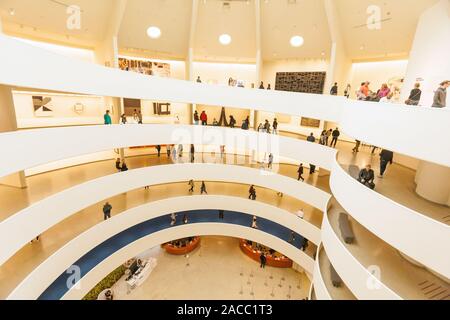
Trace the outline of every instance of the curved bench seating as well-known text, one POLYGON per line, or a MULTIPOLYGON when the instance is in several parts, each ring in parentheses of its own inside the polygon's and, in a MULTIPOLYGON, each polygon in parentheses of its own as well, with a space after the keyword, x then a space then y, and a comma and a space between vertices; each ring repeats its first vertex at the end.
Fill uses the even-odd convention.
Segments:
POLYGON ((0 223, 0 243, 8 244, 0 254, 0 264, 2 264, 23 246, 35 237, 54 225, 75 213, 91 205, 115 195, 147 186, 175 182, 194 180, 232 182, 245 184, 249 181, 256 185, 279 191, 310 204, 323 212, 331 195, 307 184, 299 182, 294 179, 278 175, 261 175, 259 170, 245 167, 216 164, 199 164, 188 164, 166 165, 137 169, 111 175, 90 181, 51 196, 28 207, 0 223))
MULTIPOLYGON (((266 255, 266 265, 269 266, 277 268, 291 268, 293 265, 293 261, 290 259, 283 256, 284 257, 278 257, 276 258, 272 256, 268 255, 266 255)), ((254 250, 251 246, 247 244, 245 239, 240 239, 239 244, 241 251, 250 258, 255 261, 260 262, 260 252, 254 250)))
MULTIPOLYGON (((81 268, 81 276, 86 275, 92 269, 98 269, 104 274, 98 274, 99 280, 118 265, 110 264, 108 268, 100 267, 101 262, 127 246, 145 237, 155 235, 157 243, 153 242, 155 246, 174 239, 188 237, 194 235, 223 235, 237 237, 241 236, 260 243, 270 243, 275 250, 284 254, 300 265, 308 272, 312 274, 313 270, 313 259, 298 249, 301 242, 302 236, 296 233, 296 239, 294 243, 289 243, 291 229, 273 221, 278 213, 262 211, 258 213, 258 230, 250 227, 253 214, 225 210, 223 220, 219 219, 218 210, 210 210, 196 209, 178 213, 179 218, 186 214, 188 218, 188 224, 184 225, 178 218, 175 227, 170 226, 170 211, 183 206, 190 208, 206 207, 215 203, 218 208, 223 208, 230 201, 229 197, 185 197, 165 200, 145 205, 128 211, 93 227, 73 240, 53 255, 37 268, 14 290, 8 299, 35 299, 39 297, 46 299, 61 298, 67 289, 66 282, 71 275, 64 272, 73 264, 81 268), (233 224, 240 227, 226 231, 229 226, 233 224), (169 228, 167 236, 158 235, 169 228), (204 202, 203 198, 207 200, 204 206, 198 203, 204 202), (270 234, 270 242, 267 237, 270 234)), ((254 201, 240 199, 241 207, 246 204, 252 212, 255 207, 247 203, 254 201)), ((133 251, 125 260, 141 252, 133 251)), ((83 282, 82 290, 89 290, 83 282)), ((284 214, 285 218, 292 214, 284 214)))
POLYGON ((167 253, 174 255, 185 255, 193 251, 200 245, 201 239, 200 237, 195 237, 191 242, 184 246, 180 247, 175 246, 170 243, 163 244, 162 246, 167 253))

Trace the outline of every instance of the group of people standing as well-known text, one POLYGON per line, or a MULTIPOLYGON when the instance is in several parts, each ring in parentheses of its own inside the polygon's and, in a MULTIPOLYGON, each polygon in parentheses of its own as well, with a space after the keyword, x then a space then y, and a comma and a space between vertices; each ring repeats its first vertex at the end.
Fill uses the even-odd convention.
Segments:
MULTIPOLYGON (((323 130, 319 138, 319 144, 326 146, 329 146, 335 148, 336 146, 341 133, 340 132, 338 128, 334 128, 336 129, 323 130), (330 139, 331 137, 331 142, 329 145, 330 139)), ((312 132, 311 134, 308 138, 308 141, 315 142, 315 138, 312 132), (314 141, 309 140, 310 139, 314 139, 314 141)))
POLYGON ((260 123, 257 129, 258 132, 269 133, 278 134, 278 123, 277 118, 274 118, 273 123, 272 121, 272 126, 271 128, 270 122, 266 119, 264 123, 265 124, 260 123))

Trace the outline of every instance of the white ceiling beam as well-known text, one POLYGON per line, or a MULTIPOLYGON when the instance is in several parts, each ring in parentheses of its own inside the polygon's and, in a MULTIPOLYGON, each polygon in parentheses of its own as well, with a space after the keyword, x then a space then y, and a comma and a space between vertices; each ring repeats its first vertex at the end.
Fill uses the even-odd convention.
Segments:
POLYGON ((325 93, 329 92, 331 87, 334 82, 339 82, 341 92, 343 91, 347 81, 349 80, 349 71, 351 67, 351 62, 347 55, 347 51, 342 31, 336 4, 334 0, 324 0, 324 4, 327 18, 330 35, 332 44, 331 49, 330 59, 325 86, 325 93))
POLYGON ((112 5, 111 18, 109 22, 105 38, 111 37, 118 36, 123 19, 127 4, 127 0, 114 0, 112 5))

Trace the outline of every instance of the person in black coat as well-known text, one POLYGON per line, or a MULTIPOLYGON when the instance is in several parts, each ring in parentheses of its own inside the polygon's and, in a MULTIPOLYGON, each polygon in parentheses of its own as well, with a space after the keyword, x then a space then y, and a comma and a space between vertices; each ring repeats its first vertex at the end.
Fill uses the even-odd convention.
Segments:
POLYGON ((120 173, 121 169, 121 162, 120 158, 117 158, 115 165, 116 168, 120 173))
POLYGON ((111 218, 111 214, 112 206, 108 203, 110 202, 106 202, 104 206, 103 205, 104 220, 106 220, 110 218, 111 218))
POLYGON ((340 135, 340 132, 337 127, 332 133, 332 140, 330 146, 331 147, 336 147, 337 142, 340 135))
POLYGON ((338 93, 338 85, 336 81, 330 91, 330 95, 337 95, 338 93))
POLYGON ((303 175, 304 171, 304 169, 303 164, 300 164, 299 168, 297 172, 298 172, 298 180, 300 180, 304 181, 304 179, 302 175, 303 175))
POLYGON ((254 185, 251 185, 249 189, 249 195, 248 199, 252 199, 254 194, 256 193, 256 191, 254 187, 254 185))
POLYGON ((267 260, 265 255, 262 251, 261 253, 260 258, 260 268, 265 268, 266 262, 267 260))
POLYGON ((204 181, 202 181, 201 188, 201 194, 205 193, 208 194, 206 189, 206 185, 204 181))
POLYGON ((388 163, 392 164, 393 162, 393 152, 385 149, 383 149, 380 154, 380 174, 379 178, 383 178, 383 176, 386 170, 388 163))
POLYGON ((123 172, 128 171, 128 168, 124 160, 121 167, 121 171, 123 172))
POLYGON ((157 145, 156 148, 158 155, 158 157, 160 157, 161 149, 161 145, 157 145))
POLYGON ((190 162, 193 163, 194 163, 195 159, 195 148, 194 144, 191 144, 190 149, 190 162))
POLYGON ((307 137, 307 141, 310 142, 315 143, 316 139, 317 138, 315 138, 313 133, 312 133, 307 137))

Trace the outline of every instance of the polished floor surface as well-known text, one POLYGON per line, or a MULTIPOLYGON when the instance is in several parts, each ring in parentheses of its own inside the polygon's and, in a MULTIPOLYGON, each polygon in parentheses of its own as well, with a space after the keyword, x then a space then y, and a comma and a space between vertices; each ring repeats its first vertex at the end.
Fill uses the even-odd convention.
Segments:
POLYGON ((261 269, 258 262, 251 259, 242 253, 239 247, 239 240, 233 238, 214 236, 216 237, 202 237, 200 247, 190 254, 188 259, 184 256, 176 256, 168 254, 158 247, 151 250, 141 257, 153 257, 157 259, 157 266, 151 273, 148 279, 140 286, 128 293, 126 285, 123 277, 113 288, 116 300, 163 300, 167 299, 182 300, 271 300, 298 300, 305 299, 309 294, 310 282, 304 273, 299 273, 291 268, 285 269, 268 267, 261 269))

